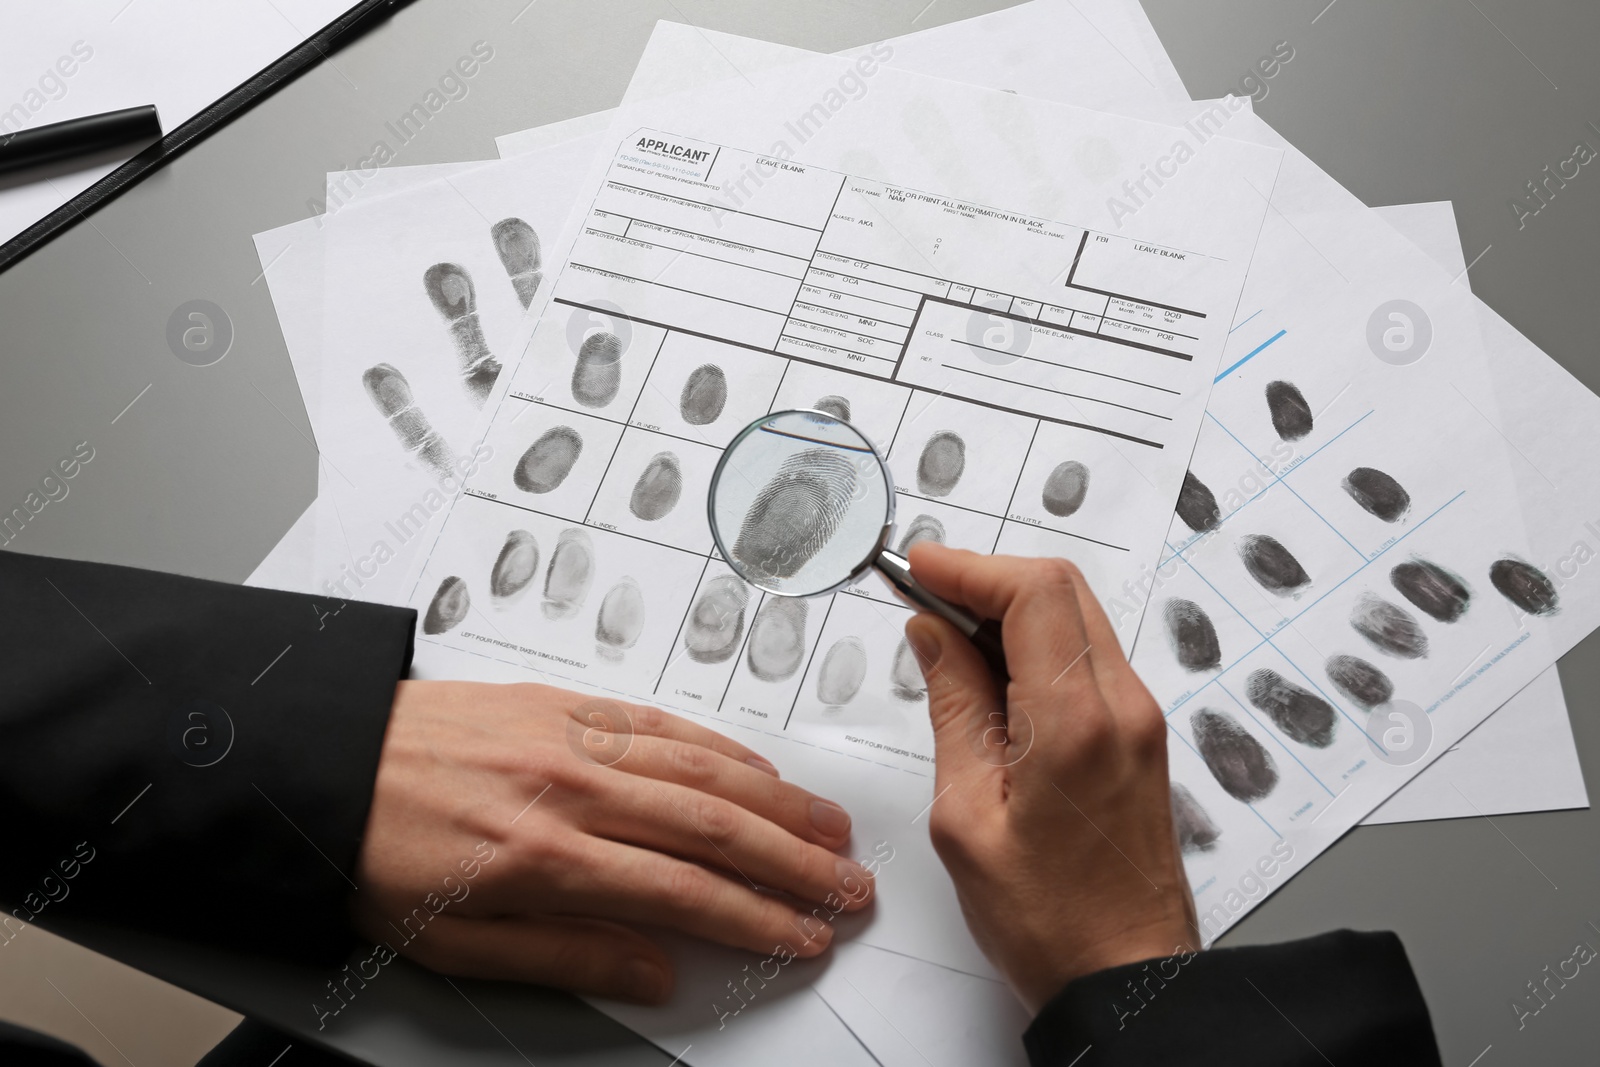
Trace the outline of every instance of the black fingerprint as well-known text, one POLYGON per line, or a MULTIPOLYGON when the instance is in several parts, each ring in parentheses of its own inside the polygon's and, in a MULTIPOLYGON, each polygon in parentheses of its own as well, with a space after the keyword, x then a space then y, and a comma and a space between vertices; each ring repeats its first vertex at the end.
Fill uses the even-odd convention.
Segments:
POLYGON ((424 634, 444 634, 456 626, 466 617, 470 607, 470 598, 465 580, 457 576, 449 576, 442 581, 425 614, 422 626, 424 634))
POLYGON ((1238 800, 1248 803, 1263 799, 1274 789, 1278 781, 1278 773, 1273 759, 1263 746, 1234 719, 1225 712, 1202 708, 1191 716, 1191 724, 1197 748, 1206 765, 1223 789, 1238 800))
POLYGON ((646 521, 659 520, 672 511, 681 496, 683 482, 679 459, 674 453, 667 451, 654 455, 642 471, 633 488, 629 502, 630 511, 637 517, 646 521))
POLYGON ((805 599, 773 597, 766 601, 752 622, 747 649, 747 663, 751 673, 763 681, 774 682, 786 680, 799 668, 804 655, 808 609, 805 599))
POLYGON ((1266 386, 1265 394, 1273 427, 1281 439, 1288 441, 1298 440, 1310 433, 1313 427, 1313 415, 1304 397, 1296 386, 1287 381, 1273 381, 1266 386))
POLYGON ((828 706, 841 706, 850 702, 858 693, 863 683, 867 667, 867 657, 864 644, 859 637, 849 636, 840 639, 833 644, 825 655, 819 670, 816 690, 819 701, 828 706))
POLYGON ((577 431, 567 425, 559 425, 546 431, 523 454, 513 471, 513 482, 519 489, 536 494, 548 493, 559 487, 569 475, 582 451, 583 439, 577 431))
POLYGON ((965 442, 959 435, 951 431, 940 431, 929 438, 922 451, 917 468, 918 485, 923 494, 930 497, 943 497, 952 492, 962 476, 965 466, 965 442))
POLYGON ((540 551, 534 535, 530 531, 518 529, 509 533, 492 569, 490 581, 490 593, 493 598, 506 598, 521 592, 530 582, 537 572, 540 560, 540 551))
POLYGON ((1354 703, 1368 711, 1389 701, 1393 697, 1394 688, 1392 682, 1379 668, 1364 660, 1353 656, 1341 654, 1329 657, 1324 668, 1332 684, 1344 695, 1354 703))
POLYGON ((601 331, 590 335, 581 344, 571 379, 570 387, 573 397, 582 405, 593 408, 603 408, 614 400, 620 388, 622 347, 620 339, 613 333, 601 331))
POLYGON ((731 576, 720 576, 708 581, 692 608, 685 628, 685 645, 690 658, 700 663, 722 663, 730 659, 737 651, 744 627, 744 615, 748 600, 748 590, 742 582, 731 576))
POLYGON ((1336 710, 1318 695, 1289 681, 1271 669, 1259 669, 1250 673, 1246 688, 1248 698, 1252 705, 1265 714, 1292 740, 1317 748, 1327 748, 1333 741, 1337 722, 1336 710))
POLYGON ((499 256, 522 306, 526 309, 530 306, 542 281, 542 258, 538 235, 528 223, 519 218, 512 217, 496 222, 491 229, 491 236, 499 256))
POLYGON ((1297 592, 1310 583, 1311 579, 1299 562, 1279 541, 1267 535, 1248 535, 1240 540, 1236 550, 1250 575, 1263 587, 1278 595, 1288 595, 1297 592))
POLYGON ((1179 517, 1193 532, 1200 533, 1216 528, 1222 522, 1218 504, 1211 490, 1190 472, 1186 472, 1177 502, 1176 512, 1179 517))
POLYGON ((582 606, 593 578, 594 562, 592 545, 587 534, 577 529, 566 529, 559 535, 546 572, 541 608, 547 618, 558 619, 571 615, 582 606))
POLYGON ((1174 598, 1166 603, 1163 614, 1170 642, 1177 659, 1185 669, 1197 672, 1212 670, 1220 665, 1221 652, 1217 634, 1209 617, 1199 605, 1189 600, 1174 598))
POLYGON ((1498 560, 1490 567, 1490 579, 1495 588, 1511 602, 1525 612, 1541 616, 1555 614, 1559 609, 1559 599, 1555 585, 1542 571, 1520 560, 1507 558, 1498 560))
POLYGON ((447 323, 460 363, 463 386, 480 406, 491 392, 502 367, 490 352, 482 331, 475 303, 475 294, 471 279, 464 267, 449 263, 440 263, 428 268, 424 275, 424 287, 432 303, 447 323))
POLYGON ((453 452, 445 441, 432 427, 425 414, 416 406, 408 381, 398 369, 388 364, 379 364, 363 372, 362 380, 365 390, 380 414, 386 419, 405 450, 415 456, 438 476, 452 474, 453 452))
POLYGON ((1191 792, 1180 783, 1172 782, 1170 786, 1170 801, 1174 829, 1183 853, 1205 852, 1213 849, 1221 832, 1191 792))
POLYGON ((788 456, 770 481, 760 490, 742 524, 731 554, 753 575, 761 579, 793 577, 829 541, 848 509, 859 477, 855 466, 835 449, 817 447, 788 456))
POLYGON ((1352 470, 1342 482, 1342 486, 1349 496, 1366 511, 1385 522, 1394 523, 1409 511, 1411 502, 1406 490, 1386 472, 1372 468, 1360 467, 1352 470))
POLYGON ((1077 512, 1083 503, 1089 487, 1090 470, 1079 461, 1067 461, 1056 466, 1046 480, 1042 492, 1042 504, 1048 512, 1058 517, 1068 517, 1077 512))
POLYGON ((719 365, 707 363, 700 366, 690 373, 684 384, 680 398, 680 414, 686 423, 697 426, 713 423, 720 417, 727 399, 728 392, 725 373, 719 365))
POLYGON ((1460 578, 1434 563, 1416 558, 1393 567, 1390 573, 1390 581, 1406 600, 1437 621, 1448 623, 1456 622, 1466 611, 1472 595, 1460 578))
POLYGON ((1354 629, 1381 651, 1397 657, 1411 659, 1426 657, 1428 650, 1428 639, 1415 618, 1403 609, 1371 594, 1365 594, 1352 611, 1350 622, 1354 629))
POLYGON ((849 422, 851 414, 851 406, 849 400, 843 397, 835 395, 828 395, 820 398, 812 405, 813 409, 821 411, 831 415, 843 422, 849 422))
POLYGON ((624 651, 633 647, 642 632, 646 618, 645 604, 642 592, 633 577, 623 577, 604 597, 597 615, 595 634, 598 652, 606 659, 620 660, 624 651))
POLYGON ((946 531, 943 525, 937 518, 924 514, 919 514, 910 523, 900 541, 897 550, 899 555, 904 556, 913 545, 926 541, 944 544, 946 540, 946 531))
POLYGON ((895 652, 890 673, 891 695, 900 700, 908 702, 922 701, 926 696, 926 681, 915 653, 907 639, 902 638, 895 652))

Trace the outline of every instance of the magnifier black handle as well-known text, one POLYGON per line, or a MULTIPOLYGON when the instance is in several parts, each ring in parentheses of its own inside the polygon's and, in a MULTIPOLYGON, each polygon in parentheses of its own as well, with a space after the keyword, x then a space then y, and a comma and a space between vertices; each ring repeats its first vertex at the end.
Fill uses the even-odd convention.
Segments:
POLYGON ((909 563, 905 558, 884 548, 873 561, 873 565, 899 595, 914 605, 943 618, 971 640, 985 660, 998 683, 1003 686, 1009 681, 1001 634, 1001 624, 996 620, 981 620, 962 607, 951 604, 927 590, 911 573, 909 563))

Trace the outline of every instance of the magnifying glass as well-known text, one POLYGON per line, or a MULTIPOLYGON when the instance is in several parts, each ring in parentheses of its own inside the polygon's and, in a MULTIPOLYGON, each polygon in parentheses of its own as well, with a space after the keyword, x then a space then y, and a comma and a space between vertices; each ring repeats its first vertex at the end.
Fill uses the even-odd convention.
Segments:
POLYGON ((950 622, 978 648, 999 680, 1007 678, 999 622, 979 619, 929 592, 911 573, 908 560, 886 548, 894 519, 895 499, 889 469, 868 439, 849 423, 817 410, 789 410, 765 415, 742 430, 724 452, 711 478, 708 500, 709 522, 718 550, 738 576, 755 588, 783 597, 813 597, 835 592, 874 568, 903 599, 950 622))

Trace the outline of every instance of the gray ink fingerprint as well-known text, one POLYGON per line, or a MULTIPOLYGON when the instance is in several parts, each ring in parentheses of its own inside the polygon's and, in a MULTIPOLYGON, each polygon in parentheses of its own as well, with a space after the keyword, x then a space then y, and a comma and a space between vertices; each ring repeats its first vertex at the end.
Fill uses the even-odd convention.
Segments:
POLYGON ((424 274, 424 287, 430 299, 447 324, 460 362, 462 382, 467 391, 480 406, 491 392, 501 370, 501 365, 491 354, 482 331, 476 306, 473 284, 467 271, 457 264, 442 263, 429 267, 424 274))
POLYGON ((620 338, 606 330, 589 335, 581 344, 570 382, 571 393, 578 403, 590 408, 603 408, 615 399, 620 389, 622 348, 620 338))
POLYGON ((1263 587, 1278 595, 1289 595, 1297 592, 1310 583, 1311 579, 1299 562, 1279 541, 1267 535, 1248 535, 1239 541, 1237 551, 1248 572, 1263 587))
POLYGON ((1502 558, 1490 566, 1490 581, 1500 593, 1524 612, 1537 615, 1554 615, 1559 609, 1559 597, 1554 583, 1539 569, 1523 561, 1512 558, 1502 558))
POLYGON ((834 449, 818 447, 787 457, 772 478, 758 493, 741 526, 731 554, 756 578, 792 578, 830 539, 849 508, 858 478, 856 466, 834 449))
POLYGON ((1172 817, 1181 852, 1188 853, 1211 851, 1220 835, 1220 830, 1190 791, 1180 783, 1172 782, 1170 786, 1170 800, 1172 817))
POLYGON ((1215 529, 1221 522, 1220 509, 1212 491, 1190 472, 1186 472, 1180 491, 1176 508, 1177 515, 1193 532, 1200 533, 1215 529))
POLYGON ((365 390, 380 414, 386 419, 405 450, 415 456, 437 475, 453 474, 454 455, 448 444, 432 427, 425 414, 416 406, 408 381, 398 369, 385 363, 370 368, 363 373, 362 380, 365 390))
POLYGON ((1391 582, 1404 598, 1420 610, 1440 622, 1454 623, 1466 612, 1472 595, 1460 578, 1434 563, 1418 558, 1394 566, 1390 573, 1391 582))
POLYGON ((1289 681, 1271 669, 1259 669, 1249 675, 1246 690, 1250 703, 1270 718, 1280 730, 1296 742, 1319 748, 1327 748, 1333 742, 1337 721, 1335 709, 1318 695, 1289 681))
POLYGON ((1265 394, 1273 427, 1280 438, 1286 441, 1298 440, 1310 433, 1313 427, 1313 415, 1304 397, 1296 386, 1286 381, 1273 381, 1266 386, 1265 394))
POLYGON ((837 395, 827 395, 820 398, 812 405, 813 409, 821 411, 831 415, 840 421, 849 422, 851 414, 851 406, 848 399, 837 395))
POLYGON ((763 681, 774 682, 786 680, 798 670, 804 656, 808 607, 806 599, 773 597, 768 599, 758 612, 751 625, 746 658, 750 672, 763 681))
POLYGON ((916 656, 907 639, 902 638, 895 652, 890 673, 891 695, 900 700, 908 702, 920 701, 926 699, 926 681, 916 656))
POLYGON ((465 580, 457 576, 449 576, 442 581, 424 616, 422 627, 424 634, 443 634, 454 628, 465 618, 470 608, 470 598, 465 580))
POLYGON ((522 306, 526 309, 530 306, 542 281, 542 258, 538 235, 528 223, 519 218, 512 217, 496 222, 491 229, 491 236, 499 256, 522 306))
POLYGON ((919 488, 924 495, 931 497, 944 497, 951 493, 964 473, 966 447, 963 439, 956 433, 949 431, 941 431, 931 436, 925 445, 918 462, 917 477, 919 488))
POLYGON ((1042 492, 1042 503, 1047 511, 1056 517, 1068 517, 1077 512, 1084 502, 1090 484, 1090 470, 1079 461, 1067 461, 1058 465, 1046 479, 1042 492))
POLYGON ((509 533, 492 569, 490 581, 490 593, 493 598, 507 598, 521 592, 531 581, 537 572, 540 560, 540 551, 534 535, 530 531, 518 529, 509 533))
POLYGON ((1366 511, 1385 522, 1394 523, 1409 511, 1411 502, 1408 494, 1402 486, 1385 472, 1372 468, 1360 467, 1352 470, 1342 482, 1342 486, 1349 496, 1366 511))
POLYGON ((859 637, 849 636, 840 639, 833 644, 825 655, 819 670, 816 690, 819 701, 828 706, 841 706, 850 702, 858 693, 863 683, 867 667, 867 657, 864 644, 859 637))
POLYGON ((1174 598, 1166 603, 1163 614, 1170 642, 1177 659, 1186 670, 1197 672, 1212 670, 1220 665, 1221 651, 1216 631, 1209 617, 1199 605, 1189 600, 1174 598))
POLYGON ((680 398, 680 413, 686 424, 698 426, 713 423, 720 417, 728 396, 726 376, 721 366, 708 363, 700 366, 690 373, 684 384, 680 398))
POLYGON ((1403 609, 1371 594, 1365 594, 1352 611, 1350 622, 1354 629, 1381 651, 1397 657, 1411 659, 1426 657, 1428 650, 1428 639, 1416 619, 1403 609))
POLYGON ((571 615, 582 606, 593 578, 594 562, 592 545, 587 534, 579 529, 566 529, 559 535, 546 572, 541 609, 548 619, 559 619, 571 615))
POLYGON ((909 524, 897 547, 898 554, 904 556, 913 545, 929 540, 943 545, 946 541, 946 531, 943 525, 937 518, 924 514, 919 514, 909 524))
POLYGON ((597 615, 595 633, 598 654, 607 659, 620 661, 625 650, 633 647, 642 632, 646 618, 646 610, 643 595, 636 581, 630 577, 623 577, 604 597, 597 615))
POLYGON ((1325 664, 1325 670, 1331 682, 1340 692, 1354 703, 1368 711, 1392 699, 1394 690, 1392 682, 1380 669, 1368 662, 1357 657, 1342 654, 1330 657, 1325 664))
POLYGON ((1263 799, 1274 789, 1278 781, 1278 772, 1271 756, 1262 745, 1233 718, 1224 712, 1202 708, 1191 716, 1191 726, 1199 753, 1213 775, 1223 789, 1238 800, 1248 803, 1263 799))
POLYGON ((565 425, 559 425, 546 431, 523 454, 513 471, 513 481, 518 488, 530 493, 541 494, 550 492, 559 487, 569 475, 582 451, 583 439, 575 429, 565 425))
POLYGON ((745 584, 733 576, 720 576, 708 582, 692 607, 685 629, 685 646, 690 658, 701 663, 722 663, 730 659, 737 651, 744 628, 744 617, 749 595, 745 584))
POLYGON ((679 501, 683 484, 679 458, 672 452, 666 451, 657 454, 651 458, 637 480, 630 496, 629 505, 630 511, 641 520, 656 521, 670 513, 679 501))

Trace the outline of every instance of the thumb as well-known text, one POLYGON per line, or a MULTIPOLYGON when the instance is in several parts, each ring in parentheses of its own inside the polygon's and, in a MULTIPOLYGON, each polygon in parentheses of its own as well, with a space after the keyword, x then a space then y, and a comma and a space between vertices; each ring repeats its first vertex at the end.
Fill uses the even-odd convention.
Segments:
POLYGON ((988 778, 996 766, 1004 765, 1006 710, 989 668, 978 650, 949 623, 932 614, 918 613, 905 626, 907 641, 916 653, 927 684, 930 718, 935 739, 936 791, 942 793, 948 786, 974 784, 988 778))

